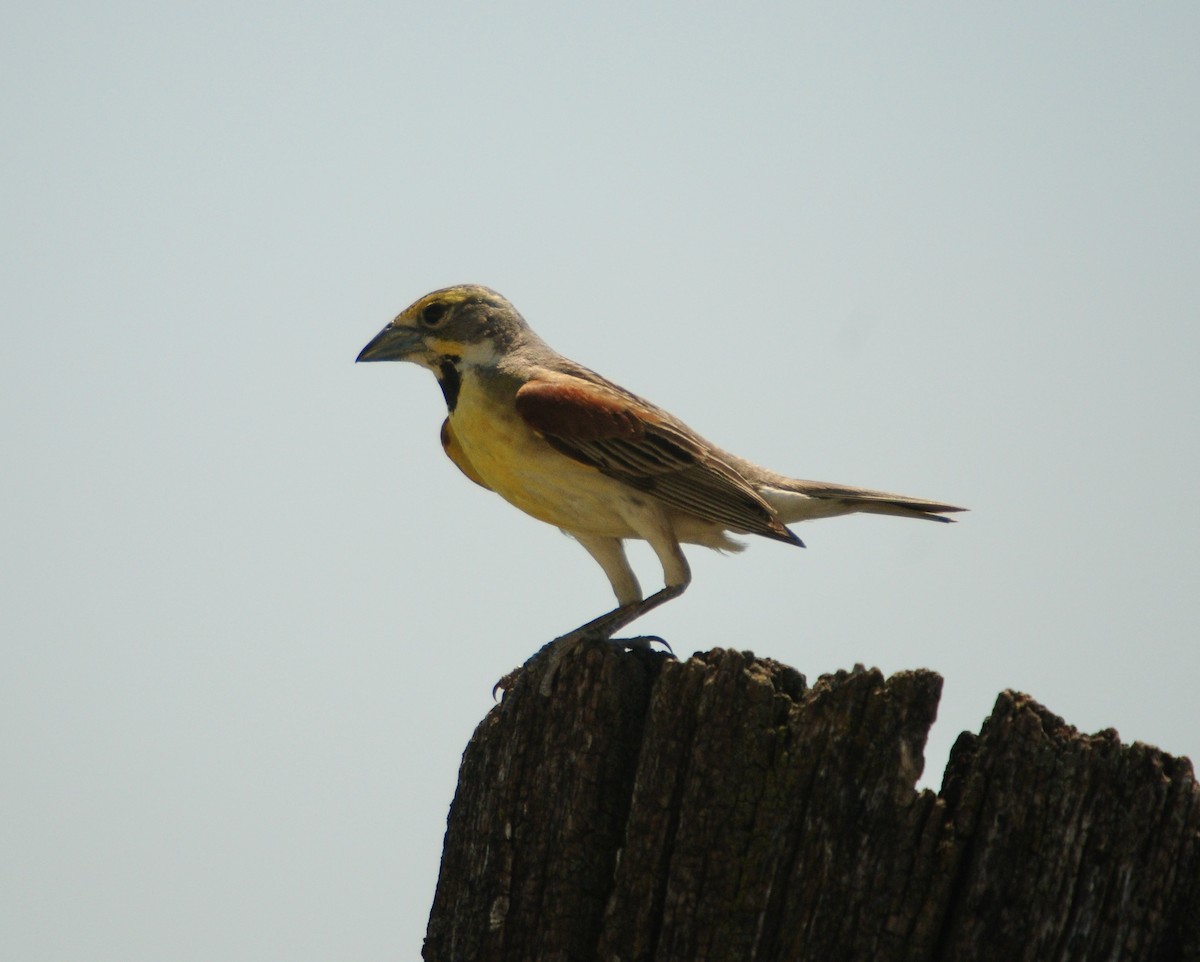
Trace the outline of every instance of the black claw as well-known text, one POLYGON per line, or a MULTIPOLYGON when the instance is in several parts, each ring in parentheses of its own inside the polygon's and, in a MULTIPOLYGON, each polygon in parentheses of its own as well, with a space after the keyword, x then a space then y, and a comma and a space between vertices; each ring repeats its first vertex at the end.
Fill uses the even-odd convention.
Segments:
POLYGON ((631 649, 651 650, 652 643, 657 642, 663 646, 672 657, 676 657, 670 643, 660 636, 648 635, 629 638, 618 638, 610 639, 611 643, 618 644, 631 649))

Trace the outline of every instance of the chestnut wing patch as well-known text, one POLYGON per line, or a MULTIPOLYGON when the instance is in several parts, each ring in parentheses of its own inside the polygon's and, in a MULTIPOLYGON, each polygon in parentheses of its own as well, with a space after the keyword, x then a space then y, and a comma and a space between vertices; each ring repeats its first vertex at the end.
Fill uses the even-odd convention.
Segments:
POLYGON ((642 420, 620 396, 594 388, 583 381, 558 382, 532 381, 518 389, 515 401, 518 413, 531 427, 545 434, 582 440, 598 440, 614 438, 637 438, 645 435, 645 426, 642 420))
POLYGON ((679 510, 737 530, 794 543, 798 541, 756 491, 731 467, 711 455, 697 438, 659 412, 613 390, 575 378, 561 381, 532 381, 519 388, 514 402, 521 418, 559 452, 646 493, 679 510))

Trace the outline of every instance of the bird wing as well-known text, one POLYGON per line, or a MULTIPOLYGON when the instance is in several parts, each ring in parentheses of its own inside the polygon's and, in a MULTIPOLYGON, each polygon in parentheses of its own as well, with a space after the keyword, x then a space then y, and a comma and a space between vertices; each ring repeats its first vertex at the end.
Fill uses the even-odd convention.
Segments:
POLYGON ((445 452, 450 459, 468 479, 489 490, 493 490, 480 476, 459 443, 447 418, 442 424, 440 432, 441 443, 445 452))
POLYGON ((556 450, 688 514, 737 530, 799 544, 799 539, 785 527, 774 510, 735 469, 714 455, 707 443, 663 411, 606 383, 596 383, 570 375, 557 375, 527 382, 516 393, 515 404, 520 417, 556 450))

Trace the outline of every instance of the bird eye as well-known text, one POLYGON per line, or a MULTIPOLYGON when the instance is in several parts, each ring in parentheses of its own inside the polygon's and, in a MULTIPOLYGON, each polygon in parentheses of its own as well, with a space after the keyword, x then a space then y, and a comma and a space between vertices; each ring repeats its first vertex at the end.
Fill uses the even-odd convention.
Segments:
POLYGON ((427 305, 421 312, 421 323, 428 327, 433 327, 438 325, 443 318, 447 309, 447 305, 443 302, 436 302, 436 301, 427 305))

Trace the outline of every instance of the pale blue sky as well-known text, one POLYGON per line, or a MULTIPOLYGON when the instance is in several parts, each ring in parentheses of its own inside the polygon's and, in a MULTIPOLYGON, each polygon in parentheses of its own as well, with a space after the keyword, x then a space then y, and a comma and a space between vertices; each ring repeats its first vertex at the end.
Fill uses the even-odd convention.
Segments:
MULTIPOLYGON (((24 961, 413 959, 419 951, 461 749, 490 705, 491 684, 550 638, 611 606, 605 577, 577 545, 465 481, 439 452, 442 400, 431 377, 411 365, 353 366, 356 351, 397 311, 425 291, 456 282, 487 283, 508 296, 552 346, 670 409, 720 445, 786 473, 951 500, 974 509, 955 527, 872 517, 802 525, 807 552, 761 540, 733 559, 692 548, 692 589, 642 623, 686 653, 719 645, 753 649, 816 675, 855 664, 939 670, 947 681, 925 779, 935 785, 957 732, 977 729, 1000 688, 1024 689, 1071 722, 1200 757, 1197 446, 1200 268, 1200 15, 1193 4, 811 5, 300 4, 34 4, 21 0, 0 19, 3 281, 0 633, 0 956, 24 961)), ((636 551, 644 584, 657 585, 657 564, 636 551)))

